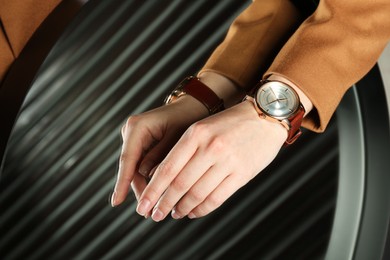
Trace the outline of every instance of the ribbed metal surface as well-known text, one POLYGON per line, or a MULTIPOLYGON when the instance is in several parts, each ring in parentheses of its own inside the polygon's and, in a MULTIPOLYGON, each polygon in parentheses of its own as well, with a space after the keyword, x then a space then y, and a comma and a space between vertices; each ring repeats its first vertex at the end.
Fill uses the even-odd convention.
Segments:
POLYGON ((322 258, 326 249, 331 228, 337 187, 338 153, 337 128, 332 123, 326 134, 319 136, 307 132, 295 145, 283 150, 275 161, 265 171, 237 193, 217 211, 202 219, 177 221, 169 219, 157 224, 135 214, 136 201, 131 195, 123 206, 116 208, 109 207, 108 198, 113 186, 121 143, 120 126, 128 116, 160 105, 163 98, 184 76, 196 73, 215 46, 222 40, 231 21, 250 1, 235 0, 159 1, 118 0, 114 1, 92 1, 85 8, 48 58, 28 95, 10 141, 1 179, 1 234, 0 253, 3 259, 227 259, 311 259, 322 258))

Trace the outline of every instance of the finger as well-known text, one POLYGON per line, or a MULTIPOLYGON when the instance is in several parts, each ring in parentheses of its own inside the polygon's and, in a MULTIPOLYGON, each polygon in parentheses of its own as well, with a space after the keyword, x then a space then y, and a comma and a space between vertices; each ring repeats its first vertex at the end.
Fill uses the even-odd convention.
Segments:
POLYGON ((166 217, 176 204, 187 191, 201 178, 204 173, 208 171, 212 162, 207 158, 206 158, 205 154, 198 150, 191 159, 174 179, 169 185, 168 187, 157 203, 153 210, 152 217, 154 221, 160 221, 166 217))
POLYGON ((230 175, 225 179, 224 179, 220 185, 212 192, 209 195, 205 200, 188 214, 188 217, 192 219, 202 217, 208 214, 216 209, 220 206, 232 195, 241 187, 245 184, 242 180, 235 175, 230 175))
POLYGON ((144 215, 151 210, 172 181, 184 167, 196 152, 197 148, 196 142, 191 141, 190 136, 184 134, 178 142, 172 149, 168 154, 164 160, 160 163, 155 172, 151 180, 145 189, 141 196, 140 201, 137 207, 137 211, 140 215, 144 215))
POLYGON ((136 128, 132 126, 131 122, 128 122, 122 129, 123 144, 119 161, 119 166, 117 178, 113 194, 111 200, 112 206, 116 206, 122 203, 125 199, 128 193, 134 174, 136 171, 137 165, 142 155, 143 150, 154 142, 153 136, 146 136, 140 131, 136 128))
POLYGON ((131 183, 131 187, 134 193, 136 200, 139 201, 139 199, 142 193, 147 185, 147 181, 144 176, 141 175, 137 173, 134 176, 133 180, 131 183))
POLYGON ((146 177, 150 177, 151 175, 151 171, 155 166, 161 162, 168 153, 178 139, 179 137, 177 133, 167 133, 167 134, 164 138, 145 154, 140 164, 139 169, 139 173, 144 176, 146 177))
POLYGON ((182 218, 187 215, 207 198, 211 192, 213 192, 216 188, 225 179, 227 175, 227 171, 225 168, 214 165, 202 176, 202 178, 197 181, 180 200, 176 205, 172 211, 172 217, 176 219, 182 218))
POLYGON ((112 206, 116 206, 123 202, 125 198, 128 193, 129 187, 134 175, 136 166, 138 161, 141 156, 141 152, 140 145, 139 141, 134 139, 125 138, 123 143, 119 161, 119 165, 117 178, 111 202, 112 206), (130 149, 131 146, 134 149, 130 149))
MULTIPOLYGON (((143 191, 147 185, 147 181, 145 177, 138 173, 137 172, 134 176, 132 183, 131 181, 131 186, 135 196, 136 200, 139 201, 139 199, 143 191)), ((147 214, 143 217, 147 218, 150 214, 147 214)))

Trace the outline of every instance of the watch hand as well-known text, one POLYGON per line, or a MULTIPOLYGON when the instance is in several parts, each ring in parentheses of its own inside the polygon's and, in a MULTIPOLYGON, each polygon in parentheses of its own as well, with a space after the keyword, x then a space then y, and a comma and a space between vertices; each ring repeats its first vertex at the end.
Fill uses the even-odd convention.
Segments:
POLYGON ((283 98, 279 99, 276 99, 266 104, 267 105, 274 103, 274 102, 278 102, 283 100, 287 100, 287 98, 283 98))
POLYGON ((272 92, 276 99, 278 98, 276 94, 274 92, 272 88, 270 88, 271 92, 272 92))
POLYGON ((275 102, 278 102, 280 100, 276 99, 266 104, 267 106, 275 102))

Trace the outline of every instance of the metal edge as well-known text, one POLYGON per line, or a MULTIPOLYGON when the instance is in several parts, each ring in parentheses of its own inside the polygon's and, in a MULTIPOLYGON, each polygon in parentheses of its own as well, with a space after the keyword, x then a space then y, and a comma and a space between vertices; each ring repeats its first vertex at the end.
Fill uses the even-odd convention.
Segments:
POLYGON ((390 166, 390 161, 388 157, 390 150, 389 118, 383 83, 381 79, 379 68, 376 66, 346 94, 337 111, 337 120, 339 128, 340 148, 340 166, 338 195, 334 222, 331 237, 325 259, 382 259, 384 252, 389 250, 385 247, 389 226, 390 206, 390 190, 388 186, 390 182, 390 177, 388 173, 390 166))

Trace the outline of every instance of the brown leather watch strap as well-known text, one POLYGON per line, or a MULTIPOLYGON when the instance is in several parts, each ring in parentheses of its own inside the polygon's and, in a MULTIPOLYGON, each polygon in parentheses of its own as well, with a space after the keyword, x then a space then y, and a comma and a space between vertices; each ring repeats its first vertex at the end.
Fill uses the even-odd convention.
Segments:
POLYGON ((192 76, 184 79, 179 85, 171 94, 171 95, 166 98, 165 103, 168 104, 174 101, 181 96, 185 94, 190 95, 202 103, 208 110, 210 115, 218 112, 224 110, 224 104, 223 100, 218 97, 213 90, 212 90, 199 80, 198 78, 192 76))
POLYGON ((289 118, 290 126, 290 128, 288 132, 288 136, 285 142, 285 146, 289 145, 295 142, 302 133, 300 128, 302 123, 303 117, 305 113, 305 110, 301 104, 296 114, 289 118))

